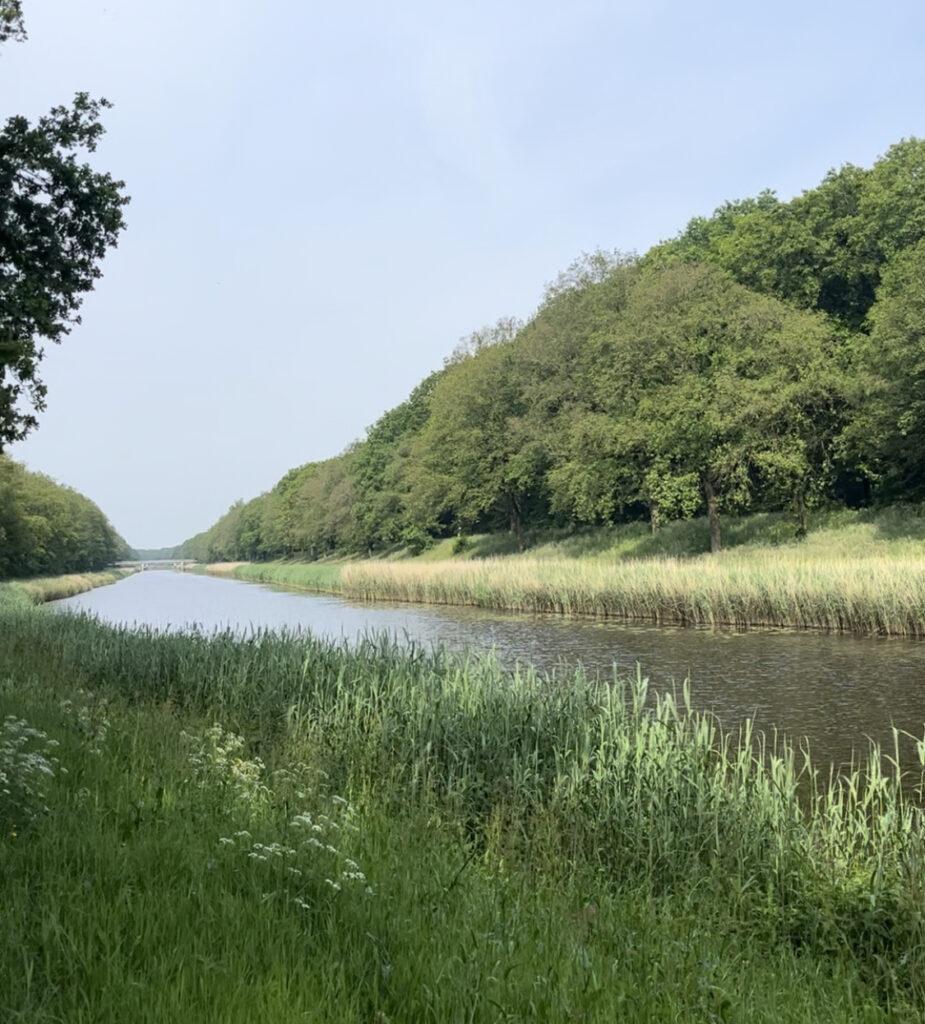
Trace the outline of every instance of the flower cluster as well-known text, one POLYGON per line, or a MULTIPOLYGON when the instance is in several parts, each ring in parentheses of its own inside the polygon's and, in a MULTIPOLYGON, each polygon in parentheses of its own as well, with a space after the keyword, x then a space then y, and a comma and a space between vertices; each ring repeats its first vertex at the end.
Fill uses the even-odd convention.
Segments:
POLYGON ((64 714, 73 718, 79 733, 87 742, 91 753, 100 755, 111 725, 108 715, 109 705, 107 700, 79 688, 75 693, 73 699, 66 699, 59 702, 59 707, 64 714))
POLYGON ((201 736, 185 733, 181 734, 189 749, 189 761, 192 767, 194 779, 204 786, 218 786, 226 795, 230 792, 237 800, 251 805, 262 804, 269 798, 269 790, 264 780, 265 766, 260 758, 248 759, 242 756, 245 750, 245 743, 243 738, 215 724, 201 736))
POLYGON ((292 838, 287 842, 262 843, 253 841, 250 831, 241 830, 218 840, 219 847, 226 850, 231 848, 246 852, 247 859, 256 865, 266 865, 274 871, 276 890, 264 894, 264 899, 282 896, 304 910, 312 909, 312 882, 321 884, 334 895, 348 886, 358 887, 368 897, 375 893, 357 862, 343 852, 344 845, 349 845, 349 838, 359 830, 354 822, 355 810, 344 798, 334 796, 332 800, 329 814, 300 813, 289 822, 292 838))
POLYGON ((299 845, 299 849, 317 857, 327 857, 331 877, 325 877, 324 882, 335 891, 340 891, 344 884, 362 885, 367 895, 373 895, 372 887, 368 885, 366 876, 355 861, 341 851, 345 834, 354 833, 359 830, 354 820, 357 811, 342 797, 335 796, 331 798, 332 815, 319 814, 314 817, 307 811, 295 816, 289 826, 304 836, 299 845))
POLYGON ((29 725, 26 720, 9 715, 0 726, 0 828, 14 837, 23 826, 47 811, 44 788, 46 782, 58 773, 65 773, 53 751, 58 745, 57 741, 49 738, 46 733, 29 725))

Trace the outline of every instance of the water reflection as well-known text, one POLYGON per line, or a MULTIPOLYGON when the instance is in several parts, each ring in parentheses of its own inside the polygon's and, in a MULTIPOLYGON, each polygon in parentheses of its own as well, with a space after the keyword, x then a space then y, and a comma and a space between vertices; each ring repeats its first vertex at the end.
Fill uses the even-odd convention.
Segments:
MULTIPOLYGON (((495 648, 504 661, 527 660, 546 672, 579 662, 593 675, 635 674, 637 662, 656 686, 669 687, 689 677, 695 706, 713 710, 728 727, 750 715, 766 732, 778 729, 794 736, 810 736, 815 760, 845 763, 855 750, 866 750, 868 736, 891 748, 893 724, 920 737, 925 729, 925 648, 923 642, 896 638, 866 638, 819 633, 763 630, 744 631, 662 627, 544 615, 514 615, 468 608, 398 604, 356 604, 337 598, 229 580, 169 572, 143 572, 116 584, 56 603, 56 607, 89 610, 108 622, 147 625, 169 630, 230 628, 242 631, 264 628, 308 629, 318 635, 351 640, 364 633, 386 631, 398 637, 430 645, 440 643, 457 650, 495 648)), ((904 747, 904 760, 910 760, 913 748, 910 740, 904 747)))

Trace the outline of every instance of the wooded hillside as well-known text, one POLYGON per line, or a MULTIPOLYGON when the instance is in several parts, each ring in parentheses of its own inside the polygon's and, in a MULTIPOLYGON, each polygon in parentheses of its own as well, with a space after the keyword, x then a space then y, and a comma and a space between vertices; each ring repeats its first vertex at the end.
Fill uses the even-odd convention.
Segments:
POLYGON ((437 537, 508 528, 523 545, 529 529, 648 518, 654 530, 669 519, 707 513, 714 550, 722 545, 722 512, 791 509, 795 534, 805 529, 807 510, 822 503, 863 504, 922 500, 925 488, 925 142, 912 138, 896 144, 870 170, 846 165, 788 203, 768 191, 693 219, 679 236, 639 256, 599 252, 583 256, 549 285, 536 313, 525 325, 509 318, 473 333, 405 402, 381 416, 361 441, 334 458, 293 469, 268 493, 234 506, 212 527, 181 545, 179 553, 205 560, 368 553, 402 544, 419 549, 437 537))

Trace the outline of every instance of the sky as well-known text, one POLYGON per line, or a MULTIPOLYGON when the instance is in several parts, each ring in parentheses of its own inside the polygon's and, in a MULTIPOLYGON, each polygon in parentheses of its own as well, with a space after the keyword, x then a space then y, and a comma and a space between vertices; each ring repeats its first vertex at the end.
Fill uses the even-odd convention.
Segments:
POLYGON ((289 468, 340 453, 447 358, 461 338, 503 316, 530 317, 548 284, 579 255, 599 248, 642 252, 723 203, 771 188, 784 200, 818 184, 827 171, 847 163, 868 167, 899 139, 925 135, 925 7, 919 0, 745 3, 678 0, 473 0, 455 5, 409 0, 320 3, 310 0, 161 0, 156 5, 130 0, 24 0, 28 40, 0 50, 0 117, 37 117, 81 91, 110 99, 105 136, 90 162, 126 182, 128 227, 81 310, 82 322, 58 345, 47 345, 41 373, 49 391, 38 429, 8 454, 91 497, 133 547, 174 545, 211 525, 234 501, 268 491, 289 468))

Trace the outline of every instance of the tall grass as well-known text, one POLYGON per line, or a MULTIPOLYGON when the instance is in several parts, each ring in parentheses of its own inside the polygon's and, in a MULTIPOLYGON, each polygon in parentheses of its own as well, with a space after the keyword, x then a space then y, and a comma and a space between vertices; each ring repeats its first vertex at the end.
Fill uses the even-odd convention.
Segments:
POLYGON ((0 770, 20 773, 30 754, 57 758, 43 787, 21 796, 0 825, 4 930, 0 938, 0 1015, 9 1020, 398 1021, 595 1020, 918 1020, 925 1007, 925 921, 922 913, 925 846, 913 779, 902 780, 879 751, 843 778, 832 778, 784 742, 767 744, 749 730, 723 735, 712 717, 691 711, 687 693, 654 699, 642 677, 603 686, 578 674, 549 681, 526 669, 508 672, 490 659, 401 650, 382 637, 348 648, 300 635, 158 635, 10 604, 0 610, 0 708, 11 724, 0 742, 0 770))
POLYGON ((853 632, 918 636, 925 634, 925 558, 854 557, 831 561, 809 556, 798 548, 757 551, 744 556, 732 553, 687 560, 670 559, 618 562, 606 560, 502 559, 422 565, 410 562, 364 562, 343 565, 337 585, 345 595, 364 600, 385 599, 432 603, 465 604, 526 612, 554 612, 628 618, 663 623, 812 627, 853 632))
POLYGON ((338 564, 239 563, 207 569, 241 578, 340 593, 358 600, 386 600, 469 605, 523 612, 549 612, 622 618, 661 623, 817 628, 866 634, 925 636, 925 522, 920 509, 893 508, 874 513, 845 510, 817 514, 813 531, 803 543, 769 543, 786 538, 793 527, 782 515, 763 514, 732 521, 728 532, 741 544, 718 555, 697 554, 708 527, 699 521, 670 524, 655 538, 639 523, 548 540, 526 555, 471 559, 472 551, 484 550, 489 539, 476 538, 461 558, 451 558, 450 542, 429 555, 444 553, 444 558, 351 561, 338 564))
POLYGON ((337 592, 340 567, 337 563, 292 563, 286 562, 260 563, 233 562, 229 563, 214 563, 207 566, 206 570, 210 575, 223 576, 254 582, 273 583, 293 588, 332 593, 337 592))
POLYGON ((114 568, 97 572, 77 573, 54 577, 36 577, 25 580, 17 580, 0 582, 0 603, 10 602, 22 597, 34 604, 38 604, 74 596, 100 586, 112 584, 132 574, 133 570, 114 568))

